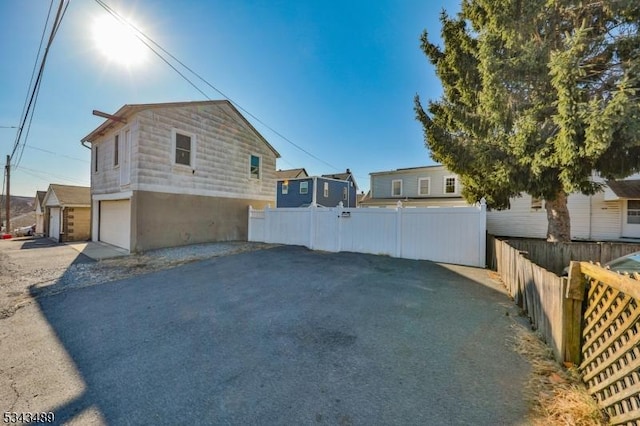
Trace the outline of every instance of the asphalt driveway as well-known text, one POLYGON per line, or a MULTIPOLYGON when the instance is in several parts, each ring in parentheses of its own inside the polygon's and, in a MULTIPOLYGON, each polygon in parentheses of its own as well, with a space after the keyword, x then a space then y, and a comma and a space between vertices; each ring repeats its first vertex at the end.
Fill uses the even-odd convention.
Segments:
MULTIPOLYGON (((475 425, 524 424, 527 411, 522 392, 529 365, 508 347, 515 308, 488 278, 485 270, 461 267, 445 267, 429 262, 348 253, 328 254, 297 247, 279 247, 204 261, 99 286, 88 287, 38 299, 39 310, 58 342, 60 359, 31 378, 13 384, 18 396, 11 410, 54 411, 57 422, 74 421, 92 411, 89 423, 128 424, 403 424, 471 424, 475 425), (50 376, 48 387, 39 382, 50 376)), ((24 349, 25 342, 3 341, 4 351, 15 354, 24 349)), ((23 309, 9 320, 27 324, 29 312, 23 309)), ((31 356, 51 356, 41 349, 31 352, 31 356)))

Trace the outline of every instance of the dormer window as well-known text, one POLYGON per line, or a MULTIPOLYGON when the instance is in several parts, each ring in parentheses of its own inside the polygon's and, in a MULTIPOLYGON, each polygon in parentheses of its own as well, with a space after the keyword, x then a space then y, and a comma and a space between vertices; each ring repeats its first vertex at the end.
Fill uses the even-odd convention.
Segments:
POLYGON ((444 193, 447 194, 456 194, 457 192, 457 180, 455 176, 448 176, 444 178, 444 193))

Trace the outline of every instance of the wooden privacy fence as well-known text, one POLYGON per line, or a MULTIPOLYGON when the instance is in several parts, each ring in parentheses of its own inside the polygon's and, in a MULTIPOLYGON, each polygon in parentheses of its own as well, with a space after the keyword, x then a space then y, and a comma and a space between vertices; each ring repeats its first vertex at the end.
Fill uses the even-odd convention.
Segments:
POLYGON ((528 253, 528 258, 535 263, 557 274, 561 274, 564 268, 568 267, 571 261, 590 261, 597 262, 604 264, 614 259, 640 250, 640 244, 635 244, 620 242, 572 242, 568 243, 554 242, 532 239, 508 239, 511 246, 528 253))
POLYGON ((510 245, 508 241, 501 240, 489 235, 488 241, 489 265, 498 272, 509 293, 513 298, 516 304, 526 312, 532 324, 541 334, 554 353, 556 358, 561 361, 567 360, 577 363, 579 358, 579 348, 570 344, 568 337, 571 333, 565 328, 570 327, 571 321, 563 317, 573 310, 580 310, 580 302, 564 297, 568 287, 568 278, 560 277, 529 260, 527 254, 510 245))
POLYGON ((387 255, 401 258, 427 260, 439 262, 484 267, 486 259, 486 206, 483 201, 479 206, 442 208, 344 208, 340 206, 333 208, 312 206, 308 208, 267 208, 259 211, 249 207, 249 241, 253 241, 306 246, 311 249, 338 252, 344 251, 387 255))
POLYGON ((488 263, 497 270, 515 302, 525 310, 534 326, 539 330, 559 361, 570 361, 579 366, 588 390, 607 412, 613 424, 634 425, 640 423, 640 288, 639 275, 634 275, 635 280, 587 262, 570 262, 569 277, 559 277, 528 259, 528 254, 510 245, 512 241, 502 241, 489 235, 487 242, 488 263))
POLYGON ((589 391, 606 411, 612 424, 634 425, 640 423, 640 283, 637 275, 632 279, 586 262, 572 262, 570 271, 571 285, 575 294, 585 294, 585 286, 584 275, 588 276, 587 291, 582 334, 582 360, 580 367, 584 381, 589 391))

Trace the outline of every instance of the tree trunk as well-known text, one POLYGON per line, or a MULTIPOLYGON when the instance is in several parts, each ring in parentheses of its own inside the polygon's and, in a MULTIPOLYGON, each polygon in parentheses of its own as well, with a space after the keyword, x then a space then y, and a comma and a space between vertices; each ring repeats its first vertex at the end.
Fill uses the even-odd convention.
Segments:
POLYGON ((555 199, 551 200, 545 200, 545 206, 547 214, 548 224, 547 241, 554 242, 571 242, 570 221, 570 216, 567 204, 567 194, 563 191, 559 191, 556 195, 555 199))

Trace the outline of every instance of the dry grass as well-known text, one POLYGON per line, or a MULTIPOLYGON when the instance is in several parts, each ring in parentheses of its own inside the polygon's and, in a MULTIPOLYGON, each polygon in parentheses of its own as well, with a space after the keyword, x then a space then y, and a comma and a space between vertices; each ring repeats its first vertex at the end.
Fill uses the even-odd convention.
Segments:
POLYGON ((515 332, 514 349, 528 360, 532 367, 531 377, 527 385, 527 396, 532 406, 531 422, 535 425, 553 426, 558 425, 574 425, 578 426, 605 425, 609 424, 595 401, 587 392, 580 378, 579 371, 574 367, 565 368, 555 361, 552 351, 538 336, 519 324, 514 324, 515 332))

